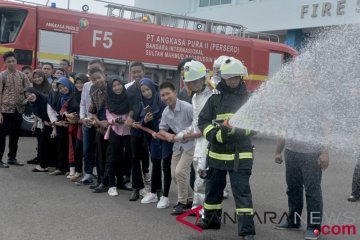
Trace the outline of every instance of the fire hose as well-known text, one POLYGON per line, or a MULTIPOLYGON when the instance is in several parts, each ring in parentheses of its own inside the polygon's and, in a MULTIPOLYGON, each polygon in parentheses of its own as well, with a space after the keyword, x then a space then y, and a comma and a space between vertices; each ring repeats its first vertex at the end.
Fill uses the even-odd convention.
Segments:
MULTIPOLYGON (((155 137, 161 140, 166 141, 167 141, 166 137, 161 134, 162 133, 156 132, 148 128, 141 125, 142 124, 136 123, 138 124, 134 124, 133 127, 139 129, 148 133, 153 136, 154 136, 155 133, 155 137)), ((183 138, 185 140, 189 140, 197 138, 201 135, 199 134, 185 134, 183 138)))

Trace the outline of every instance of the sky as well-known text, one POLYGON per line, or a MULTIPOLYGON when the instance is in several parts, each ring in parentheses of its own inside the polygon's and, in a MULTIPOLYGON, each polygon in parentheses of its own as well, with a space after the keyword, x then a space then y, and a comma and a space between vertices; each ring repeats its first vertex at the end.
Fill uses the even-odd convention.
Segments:
MULTIPOLYGON (((82 6, 86 4, 90 7, 90 8, 89 12, 93 13, 102 14, 106 15, 107 11, 106 10, 108 9, 103 6, 107 4, 105 3, 99 2, 92 0, 69 0, 70 2, 70 8, 75 10, 82 11, 82 6)), ((67 8, 68 4, 68 0, 50 0, 49 3, 50 6, 51 2, 55 2, 58 8, 67 8)), ((104 0, 106 1, 121 4, 133 6, 134 4, 134 0, 104 0)), ((46 4, 47 0, 26 0, 24 1, 40 4, 46 4)))

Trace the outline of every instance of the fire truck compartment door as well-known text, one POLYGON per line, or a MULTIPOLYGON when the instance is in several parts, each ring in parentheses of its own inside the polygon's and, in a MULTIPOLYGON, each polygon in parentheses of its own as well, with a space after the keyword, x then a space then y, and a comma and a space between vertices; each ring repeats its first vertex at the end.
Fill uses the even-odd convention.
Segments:
POLYGON ((283 64, 283 54, 281 53, 270 52, 269 57, 269 69, 268 73, 269 77, 273 76, 276 72, 280 70, 283 64))
POLYGON ((72 38, 71 34, 51 31, 40 30, 39 35, 39 43, 38 62, 49 62, 53 63, 55 67, 57 67, 61 59, 66 59, 70 61, 71 51, 72 38))

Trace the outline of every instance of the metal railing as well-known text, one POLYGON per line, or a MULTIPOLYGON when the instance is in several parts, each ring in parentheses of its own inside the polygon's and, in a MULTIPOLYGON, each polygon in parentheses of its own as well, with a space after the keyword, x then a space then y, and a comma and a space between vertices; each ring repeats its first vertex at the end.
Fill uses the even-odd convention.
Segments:
POLYGON ((273 34, 253 32, 247 31, 247 28, 242 25, 223 22, 206 19, 201 19, 199 18, 173 14, 145 9, 124 5, 104 0, 93 0, 99 2, 106 3, 107 11, 107 15, 111 17, 126 19, 160 25, 184 29, 193 30, 239 37, 258 39, 276 42, 279 42, 279 38, 277 35, 273 34))

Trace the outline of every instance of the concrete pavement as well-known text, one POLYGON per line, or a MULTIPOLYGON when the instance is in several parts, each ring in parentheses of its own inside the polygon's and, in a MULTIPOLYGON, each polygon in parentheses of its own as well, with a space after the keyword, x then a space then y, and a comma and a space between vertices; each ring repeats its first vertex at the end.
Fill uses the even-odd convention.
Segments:
MULTIPOLYGON (((218 231, 205 231, 200 233, 177 222, 174 216, 170 215, 171 209, 156 209, 156 204, 143 204, 139 202, 128 202, 130 192, 119 191, 119 197, 110 197, 106 194, 94 194, 86 187, 79 187, 70 182, 63 176, 49 176, 44 173, 31 173, 33 166, 27 165, 23 167, 11 167, 7 169, 0 169, 0 240, 90 240, 119 239, 123 240, 142 239, 210 240, 221 239, 237 239, 237 226, 229 221, 218 231)), ((251 183, 253 194, 254 208, 258 216, 255 220, 257 234, 256 239, 267 240, 290 240, 303 239, 304 231, 290 232, 274 230, 270 221, 271 213, 267 213, 265 225, 264 212, 274 212, 278 215, 273 220, 278 221, 287 209, 287 202, 284 169, 284 165, 275 164, 273 158, 275 145, 275 141, 267 139, 255 139, 255 161, 251 183)), ((324 215, 324 224, 331 226, 349 224, 354 224, 357 228, 357 236, 349 235, 323 235, 321 239, 360 239, 360 202, 350 203, 345 200, 350 193, 352 176, 355 160, 353 156, 335 153, 332 157, 329 169, 324 172, 323 177, 324 215)), ((35 156, 35 138, 20 138, 18 159, 23 162, 35 156)), ((234 202, 232 196, 224 202, 224 210, 230 213, 234 213, 234 202)), ((176 191, 173 183, 169 197, 173 205, 176 198, 176 191)), ((194 222, 195 217, 186 217, 187 220, 194 222)))

